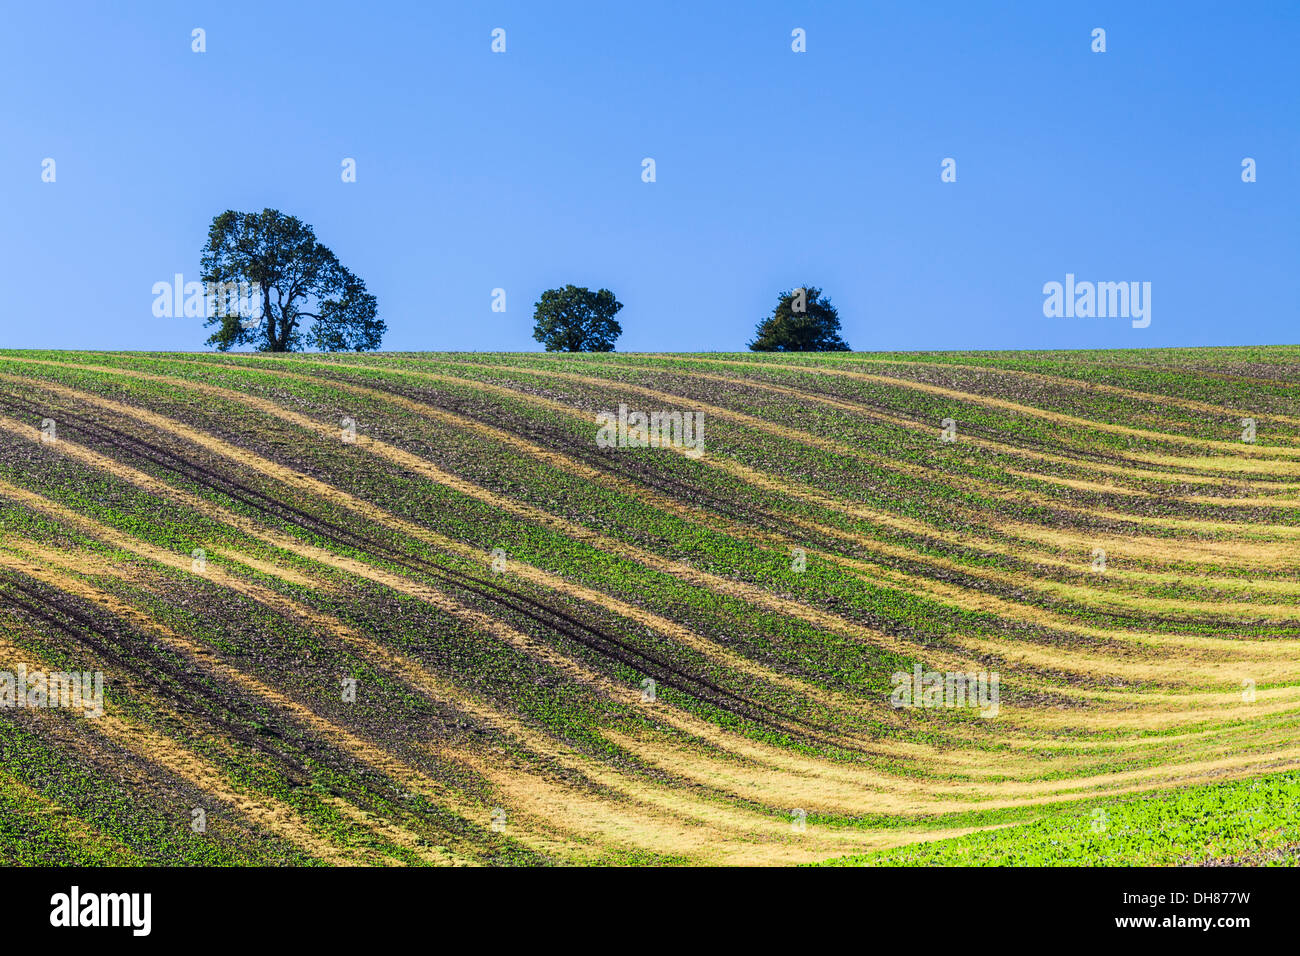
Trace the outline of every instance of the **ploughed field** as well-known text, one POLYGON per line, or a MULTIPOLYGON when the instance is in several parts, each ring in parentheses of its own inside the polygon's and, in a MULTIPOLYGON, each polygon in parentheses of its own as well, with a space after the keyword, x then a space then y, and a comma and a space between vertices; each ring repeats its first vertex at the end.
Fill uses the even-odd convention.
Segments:
POLYGON ((1271 862, 1295 854, 1300 732, 1300 347, 1161 351, 790 355, 389 354, 366 356, 0 352, 0 699, 0 859, 18 863, 449 864, 921 862, 1271 862), (694 413, 701 449, 598 444, 597 415, 628 411, 694 413), (103 714, 17 698, 18 673, 102 673, 103 714), (928 694, 932 674, 983 679, 978 706, 928 694), (899 678, 923 682, 899 707, 899 678))

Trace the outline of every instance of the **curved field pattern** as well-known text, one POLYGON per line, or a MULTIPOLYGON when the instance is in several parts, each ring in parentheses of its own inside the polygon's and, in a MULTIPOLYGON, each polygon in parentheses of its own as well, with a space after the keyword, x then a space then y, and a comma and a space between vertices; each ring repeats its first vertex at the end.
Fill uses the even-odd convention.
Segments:
POLYGON ((831 861, 1033 863, 1294 861, 1300 734, 1300 348, 1278 347, 1114 352, 776 355, 497 354, 257 355, 0 352, 0 681, 0 851, 21 863, 305 865, 793 864, 831 861), (22 694, 19 681, 54 672, 102 676, 102 713, 22 694), (697 424, 642 448, 634 418, 620 436, 619 408, 697 424), (1155 800, 1179 807, 1180 826, 1166 828, 1155 800))

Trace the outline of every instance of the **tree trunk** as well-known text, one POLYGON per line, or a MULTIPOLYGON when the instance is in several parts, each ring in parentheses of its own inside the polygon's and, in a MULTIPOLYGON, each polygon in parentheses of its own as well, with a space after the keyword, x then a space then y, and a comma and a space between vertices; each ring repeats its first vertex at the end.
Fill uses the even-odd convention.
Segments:
POLYGON ((264 303, 263 308, 266 321, 266 332, 268 349, 274 351, 275 349, 275 332, 276 322, 274 313, 272 309, 269 291, 269 285, 264 285, 262 291, 264 303))

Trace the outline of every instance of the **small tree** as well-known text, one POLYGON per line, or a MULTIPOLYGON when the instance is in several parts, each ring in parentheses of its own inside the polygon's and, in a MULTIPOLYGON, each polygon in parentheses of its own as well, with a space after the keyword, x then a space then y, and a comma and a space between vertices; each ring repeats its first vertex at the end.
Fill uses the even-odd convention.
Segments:
POLYGON ((839 336, 840 322, 837 311, 827 298, 823 298, 821 289, 809 286, 782 293, 772 315, 757 324, 755 339, 748 344, 748 348, 755 351, 776 352, 828 351, 848 351, 851 347, 839 336))
POLYGON ((623 306, 607 288, 594 292, 587 288, 567 285, 562 289, 553 289, 543 292, 535 306, 535 320, 534 339, 544 344, 546 351, 589 352, 613 352, 615 340, 622 334, 621 325, 613 318, 623 306))
POLYGON ((259 213, 243 213, 229 210, 213 218, 201 263, 203 281, 213 288, 229 283, 253 283, 260 293, 261 314, 252 318, 231 313, 210 315, 204 325, 219 325, 206 342, 224 352, 237 345, 249 345, 260 351, 281 352, 301 349, 305 339, 321 351, 377 350, 387 327, 377 316, 377 304, 362 280, 346 269, 332 252, 317 241, 311 226, 271 208, 259 213), (311 319, 309 330, 302 327, 303 319, 311 319))

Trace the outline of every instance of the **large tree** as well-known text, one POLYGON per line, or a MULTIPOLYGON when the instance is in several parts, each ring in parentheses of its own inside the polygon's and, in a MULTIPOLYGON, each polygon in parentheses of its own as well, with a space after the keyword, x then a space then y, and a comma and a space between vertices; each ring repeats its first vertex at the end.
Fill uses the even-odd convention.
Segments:
POLYGON ((837 311, 819 288, 808 286, 782 293, 772 314, 757 325, 754 341, 748 342, 748 348, 755 351, 782 352, 825 351, 848 351, 851 347, 839 336, 840 322, 837 311))
POLYGON ((210 287, 242 282, 255 284, 261 294, 261 315, 255 318, 231 313, 210 315, 204 325, 218 327, 206 342, 222 351, 246 344, 259 351, 282 352, 301 349, 307 343, 322 351, 357 351, 378 349, 387 326, 377 316, 377 304, 362 280, 346 269, 329 249, 317 241, 311 226, 271 208, 260 213, 224 212, 213 219, 201 262, 203 279, 210 287))
POLYGON ((567 285, 562 289, 553 289, 543 292, 535 306, 535 320, 534 339, 544 344, 546 351, 591 352, 613 352, 614 341, 622 334, 621 325, 613 318, 623 307, 610 290, 604 289, 594 292, 585 287, 567 285))

